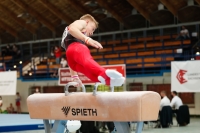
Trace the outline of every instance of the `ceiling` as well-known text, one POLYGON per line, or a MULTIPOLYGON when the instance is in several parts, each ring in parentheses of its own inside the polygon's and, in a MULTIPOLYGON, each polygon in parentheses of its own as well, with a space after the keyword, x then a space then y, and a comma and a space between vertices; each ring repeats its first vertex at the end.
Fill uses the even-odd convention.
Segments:
POLYGON ((133 29, 137 28, 146 27, 147 21, 151 26, 155 26, 171 24, 175 23, 175 19, 180 23, 185 22, 189 22, 200 21, 200 0, 0 0, 0 44, 11 43, 25 41, 29 41, 34 39, 43 39, 61 37, 63 32, 64 28, 75 20, 80 18, 83 14, 90 14, 96 18, 99 24, 98 32, 103 32, 114 31, 122 29, 133 29))

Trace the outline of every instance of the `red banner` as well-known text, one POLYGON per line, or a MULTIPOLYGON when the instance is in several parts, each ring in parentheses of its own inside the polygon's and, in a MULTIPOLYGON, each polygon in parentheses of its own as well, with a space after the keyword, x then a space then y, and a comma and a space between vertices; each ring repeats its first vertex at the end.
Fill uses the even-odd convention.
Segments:
MULTIPOLYGON (((69 82, 71 82, 71 77, 70 73, 69 68, 59 68, 59 79, 58 84, 62 86, 62 85, 66 85, 69 82)), ((106 65, 101 67, 104 67, 106 69, 110 69, 115 70, 119 72, 125 77, 126 77, 126 69, 125 64, 122 64, 118 65, 106 65)), ((82 83, 86 85, 90 84, 94 84, 96 82, 92 82, 91 80, 81 73, 78 73, 80 80, 81 78, 82 83)))

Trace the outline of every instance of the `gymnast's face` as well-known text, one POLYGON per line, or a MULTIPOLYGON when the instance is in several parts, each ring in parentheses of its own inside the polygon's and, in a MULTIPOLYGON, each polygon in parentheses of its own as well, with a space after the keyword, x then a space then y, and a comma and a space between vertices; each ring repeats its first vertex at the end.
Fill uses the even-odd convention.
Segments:
POLYGON ((95 23, 92 21, 87 21, 88 24, 87 25, 85 29, 86 29, 86 35, 88 36, 92 36, 94 31, 95 31, 96 27, 95 23))

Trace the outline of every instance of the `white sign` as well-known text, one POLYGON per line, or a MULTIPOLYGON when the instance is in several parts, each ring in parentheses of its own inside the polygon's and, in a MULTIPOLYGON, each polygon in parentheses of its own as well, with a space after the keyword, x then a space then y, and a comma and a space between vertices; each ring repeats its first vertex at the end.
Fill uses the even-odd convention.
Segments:
POLYGON ((7 72, 0 72, 0 93, 1 97, 3 95, 16 95, 16 91, 17 79, 17 71, 9 71, 7 72))
POLYGON ((200 92, 200 61, 179 61, 175 62, 172 62, 171 65, 171 89, 172 91, 183 92, 200 92))

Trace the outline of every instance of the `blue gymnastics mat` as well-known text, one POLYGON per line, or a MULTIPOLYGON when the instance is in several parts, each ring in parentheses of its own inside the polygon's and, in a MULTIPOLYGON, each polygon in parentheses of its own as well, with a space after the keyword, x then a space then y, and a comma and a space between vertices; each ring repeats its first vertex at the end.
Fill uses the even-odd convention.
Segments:
POLYGON ((44 127, 43 120, 35 119, 31 119, 29 115, 30 114, 0 114, 0 133, 3 132, 11 132, 15 131, 32 130, 39 130, 44 129, 44 127))

